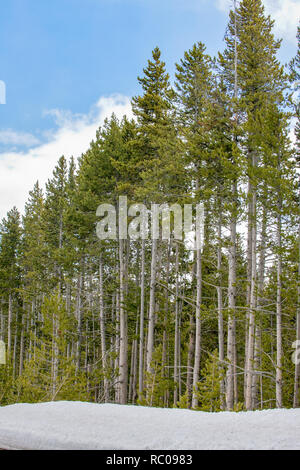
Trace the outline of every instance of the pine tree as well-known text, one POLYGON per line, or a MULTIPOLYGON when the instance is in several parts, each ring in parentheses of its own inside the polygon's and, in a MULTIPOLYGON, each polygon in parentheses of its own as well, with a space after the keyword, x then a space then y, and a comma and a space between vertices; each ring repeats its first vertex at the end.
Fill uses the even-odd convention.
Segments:
MULTIPOLYGON (((140 171, 142 180, 135 190, 136 197, 145 202, 158 204, 165 201, 165 196, 178 193, 178 181, 177 174, 182 175, 183 169, 178 158, 178 146, 175 129, 172 118, 174 93, 170 85, 169 76, 165 69, 165 64, 161 59, 161 51, 156 47, 152 53, 152 60, 148 60, 148 66, 144 70, 144 77, 138 79, 144 94, 132 99, 133 110, 138 122, 138 127, 136 141, 136 150, 140 158, 140 171)), ((155 314, 156 306, 156 282, 158 270, 157 263, 158 259, 158 240, 153 237, 151 252, 149 311, 148 333, 146 357, 146 371, 151 374, 154 345, 155 314)), ((172 195, 168 200, 172 202, 172 195)), ((141 330, 140 335, 144 334, 141 330)))
MULTIPOLYGON (((205 188, 205 182, 206 176, 203 171, 206 166, 206 162, 208 157, 209 141, 209 132, 211 128, 211 112, 212 76, 212 63, 211 59, 205 52, 205 47, 201 42, 194 45, 190 51, 186 52, 183 60, 177 65, 176 84, 180 106, 179 118, 184 127, 183 132, 187 140, 187 149, 189 161, 193 165, 192 182, 190 190, 196 189, 196 203, 202 197, 203 203, 205 188)), ((201 249, 197 249, 196 254, 196 290, 195 337, 195 348, 193 378, 193 388, 192 407, 197 408, 197 385, 199 378, 201 347, 201 314, 202 292, 202 260, 201 249)))
POLYGON ((245 397, 247 410, 252 408, 252 391, 254 350, 257 279, 256 265, 257 261, 257 199, 258 193, 257 180, 261 141, 260 126, 262 113, 269 101, 281 99, 283 91, 286 86, 282 67, 278 63, 276 55, 281 43, 275 40, 272 31, 274 23, 270 18, 265 16, 264 9, 261 1, 243 0, 236 10, 236 14, 231 11, 226 40, 227 47, 221 59, 221 63, 228 80, 234 83, 235 58, 237 55, 236 71, 237 69, 239 107, 245 122, 243 145, 247 161, 248 187, 248 295, 247 302, 249 306, 248 317, 248 329, 246 347, 246 380, 245 397), (237 35, 237 44, 235 53, 235 39, 237 35))
POLYGON ((72 321, 68 316, 64 305, 58 291, 49 297, 44 299, 41 311, 43 318, 43 323, 39 333, 35 340, 31 358, 25 362, 24 369, 17 382, 19 400, 25 402, 55 401, 60 400, 86 400, 86 379, 85 374, 77 374, 73 358, 67 356, 67 344, 69 332, 72 328, 72 321))
MULTIPOLYGON (((13 328, 14 314, 15 316, 15 323, 17 323, 17 306, 20 301, 18 290, 20 286, 21 275, 20 268, 20 252, 21 236, 20 215, 17 209, 15 207, 7 213, 7 217, 2 220, 0 227, 0 278, 1 282, 0 287, 2 298, 6 304, 7 315, 7 319, 6 323, 7 327, 7 334, 6 339, 7 343, 7 353, 9 357, 12 353, 13 341, 13 328)), ((3 320, 3 312, 2 314, 2 322, 3 320)))
MULTIPOLYGON (((296 121, 295 126, 296 148, 296 164, 300 165, 299 164, 300 160, 300 101, 298 96, 300 88, 300 26, 298 26, 297 38, 298 40, 298 48, 296 57, 292 61, 290 65, 291 73, 291 80, 294 86, 294 91, 296 95, 296 99, 294 103, 294 108, 296 121)), ((298 224, 298 249, 299 253, 298 258, 298 286, 297 288, 298 292, 297 307, 296 330, 296 340, 299 344, 300 340, 300 221, 298 224)), ((296 363, 295 366, 294 393, 294 407, 299 407, 300 369, 300 365, 296 363)), ((300 206, 300 197, 298 194, 298 202, 300 206)), ((300 189, 300 181, 298 184, 300 189)))

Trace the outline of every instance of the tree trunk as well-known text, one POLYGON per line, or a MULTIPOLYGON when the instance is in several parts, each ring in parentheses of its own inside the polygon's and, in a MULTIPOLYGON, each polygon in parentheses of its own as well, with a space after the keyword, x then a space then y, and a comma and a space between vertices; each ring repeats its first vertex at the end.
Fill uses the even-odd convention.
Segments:
MULTIPOLYGON (((260 250, 260 256, 258 278, 258 286, 257 312, 260 316, 263 303, 263 295, 265 276, 266 252, 266 236, 267 223, 266 208, 263 206, 262 223, 261 235, 260 250)), ((262 346, 261 337, 261 318, 258 318, 255 335, 254 365, 255 372, 261 369, 261 350, 262 346)), ((258 393, 258 385, 260 381, 260 391, 262 388, 262 376, 255 373, 253 377, 252 389, 253 403, 252 408, 254 409, 258 408, 259 404, 258 393)), ((260 396, 260 403, 262 399, 260 396)), ((267 196, 265 193, 265 197, 267 196)))
POLYGON ((119 251, 120 273, 120 350, 119 371, 120 391, 120 395, 119 400, 120 404, 127 404, 128 380, 128 342, 127 319, 127 314, 125 306, 126 279, 125 281, 126 270, 124 257, 124 246, 125 244, 123 239, 119 239, 119 251))
MULTIPOLYGON (((250 299, 249 318, 248 341, 247 365, 246 396, 246 409, 251 411, 253 404, 252 391, 253 375, 253 371, 255 332, 255 320, 256 298, 256 188, 252 185, 252 194, 250 194, 252 201, 252 212, 250 220, 251 224, 251 280, 250 299)), ((252 160, 253 169, 256 165, 256 157, 253 153, 252 160)))
POLYGON ((144 321, 145 299, 145 241, 146 240, 142 239, 141 260, 141 275, 140 288, 141 292, 140 305, 140 324, 139 347, 139 398, 141 401, 144 387, 144 365, 143 361, 144 353, 144 321))
POLYGON ((226 379, 226 406, 227 410, 233 410, 235 399, 234 400, 235 392, 235 371, 236 367, 235 322, 236 287, 236 213, 235 215, 236 208, 237 186, 235 180, 232 186, 233 208, 231 216, 230 231, 230 244, 228 256, 228 307, 229 311, 228 318, 227 354, 228 364, 226 379))
POLYGON ((174 391, 174 406, 177 407, 178 397, 178 390, 179 378, 178 374, 179 358, 179 300, 178 296, 179 290, 179 280, 178 276, 179 266, 179 248, 178 243, 176 243, 175 276, 175 327, 174 350, 174 386, 175 384, 174 391))
POLYGON ((297 303, 296 326, 296 340, 295 363, 295 368, 294 389, 294 397, 293 404, 294 408, 299 407, 299 403, 300 375, 300 362, 298 358, 299 355, 298 352, 300 348, 300 223, 299 228, 298 234, 299 240, 298 239, 299 248, 298 269, 297 292, 297 303))
POLYGON ((104 374, 104 398, 105 402, 109 402, 109 390, 107 374, 106 346, 105 318, 104 302, 103 281, 103 267, 102 254, 100 254, 99 265, 99 296, 100 318, 100 324, 101 346, 102 362, 104 374))
MULTIPOLYGON (((224 367, 224 330, 223 307, 222 282, 222 226, 222 212, 220 207, 219 217, 218 224, 218 243, 217 258, 218 284, 217 288, 218 308, 218 340, 219 360, 220 364, 219 365, 221 371, 224 367)), ((225 389, 225 385, 222 377, 220 384, 220 401, 222 411, 225 407, 224 398, 225 389)))
MULTIPOLYGON (((169 376, 168 359, 168 335, 167 331, 168 323, 169 301, 169 293, 168 289, 170 277, 170 264, 171 248, 172 244, 171 239, 168 243, 167 251, 166 274, 166 279, 165 300, 164 317, 163 334, 162 357, 162 366, 163 364, 162 377, 164 378, 169 376)), ((169 392, 165 390, 163 400, 165 406, 167 406, 168 398, 167 396, 169 392)))
MULTIPOLYGON (((226 406, 227 410, 233 410, 234 404, 236 400, 237 393, 236 370, 236 349, 235 326, 236 283, 236 227, 237 194, 237 182, 235 176, 232 183, 232 208, 230 216, 231 220, 230 225, 230 244, 228 256, 228 307, 229 311, 228 316, 227 356, 228 361, 228 365, 226 377, 226 406)), ((237 40, 236 2, 235 0, 234 1, 234 16, 235 20, 234 25, 234 97, 237 101, 238 93, 238 74, 237 67, 238 63, 237 40)), ((236 109, 235 118, 235 124, 238 125, 238 114, 236 109)), ((236 132, 234 132, 234 142, 236 146, 237 142, 236 132)))
POLYGON ((8 324, 7 328, 8 332, 7 337, 7 351, 9 357, 11 351, 12 335, 12 325, 13 307, 13 301, 12 294, 13 293, 9 292, 9 296, 8 315, 8 324))
POLYGON ((78 275, 77 286, 77 295, 76 308, 77 330, 77 334, 76 355, 76 371, 79 371, 80 367, 81 359, 81 354, 82 332, 82 312, 81 301, 83 282, 83 274, 81 271, 78 275))
POLYGON ((202 261, 201 250, 197 248, 196 253, 196 261, 197 265, 196 270, 196 280, 197 284, 196 295, 196 320, 195 343, 195 355, 194 359, 193 382, 192 407, 193 409, 197 408, 198 404, 197 391, 197 386, 199 379, 200 366, 201 352, 201 313, 202 291, 202 261))
POLYGON ((19 375, 21 375, 23 371, 24 355, 24 344, 25 326, 25 322, 26 320, 25 311, 22 315, 21 335, 20 340, 20 349, 19 368, 19 375))
POLYGON ((146 364, 147 372, 151 372, 151 366, 152 358, 154 347, 154 337, 155 315, 155 295, 156 277, 157 255, 157 239, 153 238, 152 243, 152 252, 151 267, 150 290, 149 315, 148 328, 147 349, 147 353, 146 364))
MULTIPOLYGON (((277 289, 276 312, 276 342, 277 346, 276 363, 276 404, 277 408, 282 408, 282 342, 282 309, 281 302, 282 280, 281 282, 282 274, 282 266, 281 243, 281 213, 279 212, 277 216, 277 247, 278 251, 277 260, 277 289)), ((278 209, 280 212, 281 208, 281 202, 280 200, 278 209)))

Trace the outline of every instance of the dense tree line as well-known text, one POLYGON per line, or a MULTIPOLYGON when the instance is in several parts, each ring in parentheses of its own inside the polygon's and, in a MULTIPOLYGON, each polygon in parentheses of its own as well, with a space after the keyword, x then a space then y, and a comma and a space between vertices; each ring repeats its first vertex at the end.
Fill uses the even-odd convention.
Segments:
POLYGON ((300 289, 299 198, 298 175, 300 131, 299 110, 300 49, 287 70, 276 58, 280 45, 272 33, 273 21, 265 14, 261 0, 242 0, 231 11, 225 37, 225 50, 215 58, 210 57, 201 41, 194 45, 176 66, 176 74, 172 85, 159 49, 155 48, 139 80, 142 93, 131 100, 135 120, 111 118, 99 129, 89 148, 76 163, 61 156, 44 192, 37 182, 30 194, 23 217, 14 207, 2 221, 0 247, 0 337, 7 346, 7 365, 0 367, 0 403, 77 399, 101 402, 129 403, 168 407, 172 406, 215 411, 299 406, 300 365, 292 361, 296 341, 300 341, 300 289), (98 239, 96 230, 98 205, 105 203, 118 207, 120 196, 127 196, 129 204, 204 204, 204 244, 192 252, 171 234, 169 239, 98 239), (291 121, 295 122, 296 145, 292 145, 289 137, 291 121))

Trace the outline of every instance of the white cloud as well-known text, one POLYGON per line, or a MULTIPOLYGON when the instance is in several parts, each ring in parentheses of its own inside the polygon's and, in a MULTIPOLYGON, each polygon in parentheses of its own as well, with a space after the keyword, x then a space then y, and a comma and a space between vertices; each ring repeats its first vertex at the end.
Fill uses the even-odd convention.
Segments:
POLYGON ((300 0, 264 0, 265 5, 267 13, 269 13, 275 21, 275 31, 279 37, 282 37, 287 40, 291 42, 296 43, 296 39, 297 27, 299 23, 300 17, 300 0))
POLYGON ((233 3, 233 1, 231 0, 216 0, 216 5, 218 9, 227 13, 231 7, 233 3))
MULTIPOLYGON (((296 39, 297 27, 299 23, 300 15, 300 0, 263 0, 267 13, 275 20, 275 25, 274 30, 277 36, 294 43, 296 43, 296 39)), ((227 13, 233 4, 233 0, 216 0, 216 5, 218 9, 227 13)))
POLYGON ((53 110, 47 113, 54 116, 58 129, 49 133, 48 142, 31 148, 22 152, 10 152, 0 153, 0 218, 4 217, 9 209, 15 205, 22 211, 29 192, 37 180, 43 185, 51 175, 58 158, 64 154, 67 158, 73 155, 76 158, 86 151, 91 140, 95 138, 95 133, 106 117, 110 117, 113 111, 120 119, 125 113, 128 117, 132 117, 129 97, 119 95, 114 95, 109 97, 101 97, 88 114, 84 115, 76 115, 60 110, 53 110))
POLYGON ((34 136, 32 134, 20 132, 15 132, 15 131, 11 129, 7 129, 5 130, 1 130, 0 133, 0 144, 18 146, 23 146, 28 147, 39 144, 39 140, 34 136))

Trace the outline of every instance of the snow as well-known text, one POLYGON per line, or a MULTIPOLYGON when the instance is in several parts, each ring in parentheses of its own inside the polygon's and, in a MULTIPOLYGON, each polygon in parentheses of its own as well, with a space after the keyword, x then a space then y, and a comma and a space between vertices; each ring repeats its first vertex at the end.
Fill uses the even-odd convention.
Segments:
POLYGON ((220 449, 284 449, 289 450, 300 449, 300 409, 292 410, 273 410, 233 413, 228 412, 218 413, 208 413, 177 409, 164 409, 108 404, 97 404, 77 402, 51 402, 39 404, 17 404, 0 408, 0 449, 42 449, 52 450, 56 449, 79 450, 175 450, 220 449))

